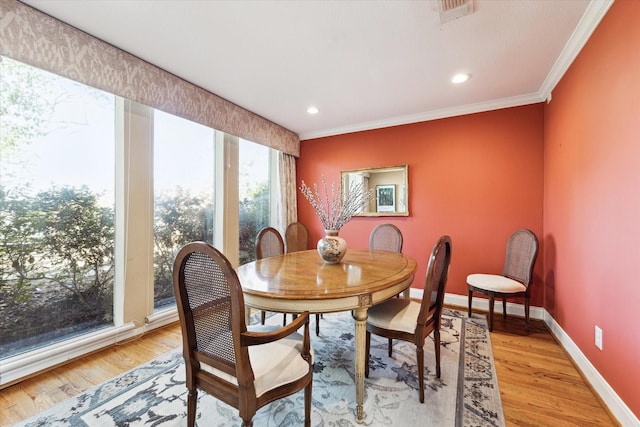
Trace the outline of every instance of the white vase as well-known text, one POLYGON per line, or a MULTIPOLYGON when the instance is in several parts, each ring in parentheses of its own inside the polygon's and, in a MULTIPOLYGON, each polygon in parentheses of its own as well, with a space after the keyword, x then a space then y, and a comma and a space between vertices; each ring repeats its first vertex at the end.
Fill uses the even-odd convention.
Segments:
POLYGON ((346 253, 347 249, 347 244, 345 240, 338 236, 339 230, 325 230, 325 236, 318 241, 317 248, 319 255, 324 262, 330 264, 335 264, 339 263, 346 253))

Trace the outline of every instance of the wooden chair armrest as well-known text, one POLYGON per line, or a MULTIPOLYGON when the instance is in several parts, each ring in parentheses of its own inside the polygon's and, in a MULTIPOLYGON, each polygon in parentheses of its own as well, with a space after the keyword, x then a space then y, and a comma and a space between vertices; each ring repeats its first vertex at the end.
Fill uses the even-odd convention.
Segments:
POLYGON ((308 320, 309 312, 303 312, 295 320, 283 327, 276 330, 267 332, 247 331, 241 334, 241 346, 247 346, 263 344, 279 340, 296 332, 301 327, 304 325, 305 329, 304 338, 305 336, 305 341, 308 341, 308 334, 309 322, 308 320))

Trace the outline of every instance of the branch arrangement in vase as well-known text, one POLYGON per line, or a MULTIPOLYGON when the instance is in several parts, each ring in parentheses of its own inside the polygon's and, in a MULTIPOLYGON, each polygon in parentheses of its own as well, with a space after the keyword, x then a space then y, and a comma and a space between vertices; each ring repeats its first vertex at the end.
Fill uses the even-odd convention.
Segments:
POLYGON ((303 195, 315 210, 321 222, 326 230, 339 230, 350 220, 352 216, 361 211, 364 207, 374 195, 374 189, 365 190, 361 183, 351 184, 346 196, 343 192, 342 179, 337 186, 333 181, 329 192, 324 175, 321 179, 323 194, 319 190, 317 183, 313 183, 313 190, 302 180, 300 189, 303 195))

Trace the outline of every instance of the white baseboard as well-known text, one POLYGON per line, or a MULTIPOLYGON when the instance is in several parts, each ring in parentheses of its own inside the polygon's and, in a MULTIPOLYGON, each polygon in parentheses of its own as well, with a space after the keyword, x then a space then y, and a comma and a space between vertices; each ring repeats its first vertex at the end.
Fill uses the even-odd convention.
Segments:
MULTIPOLYGON (((620 397, 616 393, 551 315, 543 307, 530 307, 530 318, 544 321, 550 331, 573 360, 578 368, 592 387, 595 392, 608 408, 611 413, 623 427, 640 427, 640 421, 620 397)), ((453 294, 445 294, 445 305, 468 308, 468 296, 453 294)), ((507 314, 524 317, 524 305, 507 302, 507 314)), ((488 298, 474 298, 472 307, 479 310, 488 311, 489 307, 488 298)), ((411 298, 422 299, 423 289, 411 288, 411 298)), ((495 306, 495 313, 502 313, 502 304, 498 302, 495 306)))
MULTIPOLYGON (((463 307, 468 307, 468 296, 465 296, 453 294, 445 294, 445 304, 463 307)), ((507 302, 507 315, 513 315, 515 316, 524 317, 524 306, 521 304, 507 302)), ((473 298, 472 308, 488 312, 489 310, 489 300, 485 298, 477 298, 473 298)), ((530 306, 530 318, 535 319, 543 320, 544 316, 545 310, 539 307, 530 306)), ((498 314, 502 314, 502 305, 501 300, 494 305, 494 313, 498 314)), ((420 296, 422 293, 420 289, 420 296)))
POLYGON ((640 421, 600 374, 578 347, 565 332, 550 314, 545 309, 545 323, 552 333, 571 357, 589 383, 608 408, 612 414, 622 426, 628 427, 635 426, 640 426, 640 421))

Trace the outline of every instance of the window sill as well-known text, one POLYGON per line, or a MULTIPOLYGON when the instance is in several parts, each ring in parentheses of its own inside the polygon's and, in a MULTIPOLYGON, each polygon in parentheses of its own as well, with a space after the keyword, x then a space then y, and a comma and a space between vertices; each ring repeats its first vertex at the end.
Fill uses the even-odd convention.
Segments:
POLYGON ((21 380, 36 373, 65 363, 71 360, 129 338, 139 333, 132 322, 121 326, 105 328, 91 333, 79 336, 28 352, 11 357, 0 362, 0 386, 3 387, 21 380))

